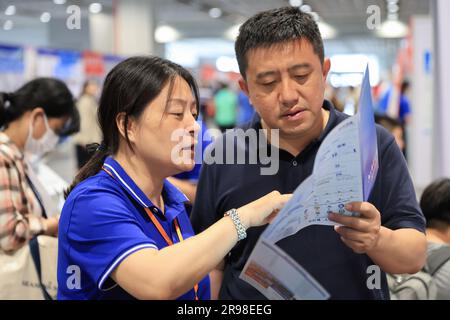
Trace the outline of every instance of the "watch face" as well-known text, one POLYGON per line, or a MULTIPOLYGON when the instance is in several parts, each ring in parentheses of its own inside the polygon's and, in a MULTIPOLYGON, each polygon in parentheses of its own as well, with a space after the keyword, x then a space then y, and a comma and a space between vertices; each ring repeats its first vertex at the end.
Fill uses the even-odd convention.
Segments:
POLYGON ((232 212, 236 210, 237 209, 231 209, 227 211, 226 211, 224 215, 225 216, 229 216, 233 213, 232 212))

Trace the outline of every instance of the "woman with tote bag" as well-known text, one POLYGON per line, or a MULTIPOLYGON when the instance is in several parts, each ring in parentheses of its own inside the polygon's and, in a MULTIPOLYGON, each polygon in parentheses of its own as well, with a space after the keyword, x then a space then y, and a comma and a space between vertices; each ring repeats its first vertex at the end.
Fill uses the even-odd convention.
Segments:
POLYGON ((58 229, 58 215, 53 212, 46 212, 41 188, 37 188, 35 176, 27 162, 33 158, 38 158, 55 148, 60 136, 67 133, 68 126, 75 117, 76 111, 72 94, 62 81, 50 78, 39 78, 29 82, 13 93, 0 93, 0 172, 0 299, 35 299, 46 298, 40 281, 41 273, 36 272, 36 267, 42 267, 46 272, 53 269, 53 276, 46 277, 51 290, 52 285, 56 293, 56 239, 48 238, 36 239, 39 235, 56 236, 58 229), (35 253, 39 249, 46 252, 35 253))

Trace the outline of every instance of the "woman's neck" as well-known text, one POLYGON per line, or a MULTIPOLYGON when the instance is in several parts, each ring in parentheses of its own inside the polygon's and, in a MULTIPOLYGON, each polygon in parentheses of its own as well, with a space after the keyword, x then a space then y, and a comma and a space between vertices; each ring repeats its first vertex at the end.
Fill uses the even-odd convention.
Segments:
POLYGON ((26 141, 26 134, 22 128, 21 124, 17 122, 13 122, 8 125, 8 128, 4 130, 4 132, 15 145, 23 152, 24 148, 26 141))
POLYGON ((161 177, 157 175, 153 172, 150 172, 148 164, 147 165, 134 154, 131 152, 119 152, 113 157, 122 167, 139 188, 142 190, 152 203, 162 210, 163 210, 163 202, 161 196, 165 177, 161 177))

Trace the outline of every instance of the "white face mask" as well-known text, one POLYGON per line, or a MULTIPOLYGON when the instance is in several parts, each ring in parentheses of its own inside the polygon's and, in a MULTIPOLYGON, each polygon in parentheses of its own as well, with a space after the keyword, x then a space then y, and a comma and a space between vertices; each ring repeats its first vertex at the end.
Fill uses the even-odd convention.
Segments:
POLYGON ((46 131, 43 136, 39 139, 33 138, 33 128, 32 121, 30 121, 30 125, 29 132, 26 143, 25 142, 24 153, 30 157, 34 156, 37 157, 41 157, 46 153, 54 149, 58 142, 59 138, 51 128, 49 127, 46 115, 43 114, 46 131))

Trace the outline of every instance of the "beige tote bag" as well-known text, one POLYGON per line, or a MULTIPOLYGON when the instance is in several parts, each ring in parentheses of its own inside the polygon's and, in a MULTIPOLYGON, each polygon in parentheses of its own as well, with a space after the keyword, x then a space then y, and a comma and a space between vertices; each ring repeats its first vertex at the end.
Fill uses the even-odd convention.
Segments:
POLYGON ((57 238, 46 236, 39 236, 26 245, 12 254, 8 254, 0 251, 0 300, 43 300, 56 299, 57 291, 57 260, 58 242, 57 238), (40 264, 40 270, 41 280, 37 271, 38 267, 35 263, 40 264), (39 259, 33 259, 33 253, 35 257, 38 252, 39 259))

